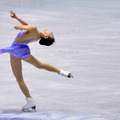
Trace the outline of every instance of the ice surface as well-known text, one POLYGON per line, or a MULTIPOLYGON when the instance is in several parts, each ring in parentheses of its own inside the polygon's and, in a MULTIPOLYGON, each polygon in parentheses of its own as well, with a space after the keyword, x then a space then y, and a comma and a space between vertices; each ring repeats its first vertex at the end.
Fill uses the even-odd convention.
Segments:
POLYGON ((56 37, 56 43, 50 47, 46 47, 40 46, 36 43, 30 44, 31 51, 33 55, 43 62, 47 62, 65 70, 71 71, 74 75, 74 79, 68 79, 49 72, 43 70, 39 70, 28 64, 23 61, 23 70, 24 78, 29 88, 32 95, 36 101, 37 105, 37 113, 24 113, 20 112, 21 108, 25 103, 24 97, 19 88, 12 73, 9 62, 9 55, 7 54, 0 55, 0 103, 0 118, 11 119, 33 119, 35 118, 41 120, 102 120, 120 120, 120 51, 120 1, 118 0, 47 0, 31 0, 31 2, 28 0, 0 0, 0 16, 1 20, 0 48, 6 47, 10 45, 19 31, 14 30, 13 26, 19 23, 15 20, 11 19, 8 14, 9 10, 15 10, 18 14, 18 15, 29 23, 35 25, 37 25, 40 30, 49 29, 53 31, 56 37))

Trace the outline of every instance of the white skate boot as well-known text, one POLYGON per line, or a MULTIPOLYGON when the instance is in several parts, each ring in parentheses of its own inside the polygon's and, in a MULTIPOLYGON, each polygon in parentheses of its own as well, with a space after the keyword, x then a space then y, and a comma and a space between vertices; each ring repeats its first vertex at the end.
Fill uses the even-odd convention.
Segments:
POLYGON ((33 98, 28 97, 27 99, 26 97, 27 103, 26 105, 22 107, 22 111, 26 112, 29 111, 36 111, 36 104, 33 98))
POLYGON ((71 78, 72 77, 73 78, 72 74, 69 72, 63 70, 59 70, 61 71, 57 74, 59 74, 66 77, 71 78))

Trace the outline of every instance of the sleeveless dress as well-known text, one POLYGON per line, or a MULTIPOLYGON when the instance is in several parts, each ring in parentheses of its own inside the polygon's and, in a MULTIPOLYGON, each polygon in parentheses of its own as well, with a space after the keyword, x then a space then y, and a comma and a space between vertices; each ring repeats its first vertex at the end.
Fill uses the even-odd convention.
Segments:
MULTIPOLYGON (((32 39, 28 41, 22 42, 20 42, 14 41, 10 47, 5 47, 7 48, 0 49, 0 54, 7 53, 8 53, 12 56, 18 58, 24 59, 30 56, 30 49, 28 45, 26 44, 28 44, 32 41, 36 39, 40 39, 40 37, 38 37, 33 39, 32 39)), ((25 35, 24 31, 23 30, 21 31, 20 32, 16 37, 15 39, 25 35)))

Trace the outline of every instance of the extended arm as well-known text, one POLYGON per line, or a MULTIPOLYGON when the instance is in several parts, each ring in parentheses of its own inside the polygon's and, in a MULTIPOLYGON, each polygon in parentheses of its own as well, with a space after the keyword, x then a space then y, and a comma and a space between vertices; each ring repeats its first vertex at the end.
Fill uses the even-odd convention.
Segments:
POLYGON ((28 31, 31 30, 35 30, 36 28, 36 26, 30 25, 15 25, 14 27, 15 29, 28 30, 28 31))
POLYGON ((17 16, 15 12, 14 11, 10 11, 11 16, 10 14, 11 17, 16 19, 23 25, 27 25, 29 24, 17 16))
POLYGON ((13 18, 17 19, 22 25, 15 25, 14 28, 16 29, 27 30, 28 31, 37 29, 36 26, 30 25, 26 22, 17 16, 15 12, 14 11, 10 11, 10 12, 11 15, 9 15, 13 18))

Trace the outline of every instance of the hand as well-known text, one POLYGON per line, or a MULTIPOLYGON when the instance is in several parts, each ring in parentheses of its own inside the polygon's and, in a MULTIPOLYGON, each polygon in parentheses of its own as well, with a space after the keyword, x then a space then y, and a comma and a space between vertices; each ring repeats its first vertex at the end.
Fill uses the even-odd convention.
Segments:
POLYGON ((12 18, 16 18, 16 13, 14 11, 10 11, 10 15, 12 18))

